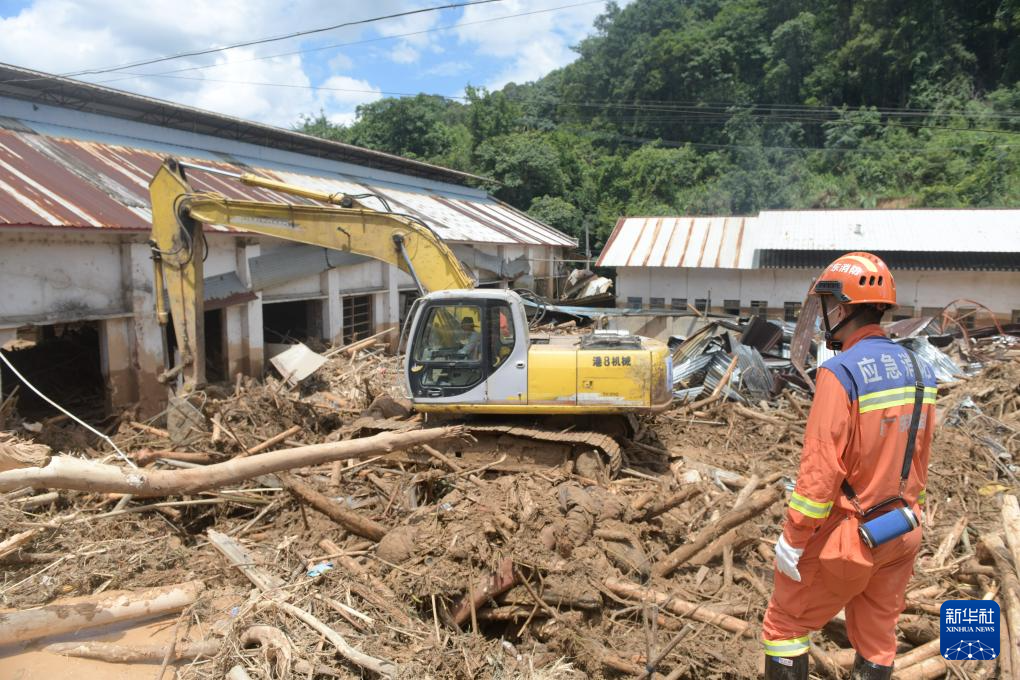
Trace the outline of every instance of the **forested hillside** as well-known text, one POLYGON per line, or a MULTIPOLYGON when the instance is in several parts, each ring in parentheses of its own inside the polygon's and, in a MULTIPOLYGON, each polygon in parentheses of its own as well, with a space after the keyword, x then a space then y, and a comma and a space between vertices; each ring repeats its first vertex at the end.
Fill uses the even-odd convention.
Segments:
POLYGON ((300 130, 457 168, 499 181, 488 188, 493 194, 570 233, 580 234, 587 221, 596 245, 608 235, 618 216, 632 214, 745 214, 768 208, 1017 206, 1020 202, 1020 0, 636 0, 625 8, 610 7, 579 46, 576 62, 537 81, 490 92, 469 87, 464 101, 427 95, 385 99, 358 108, 358 120, 348 128, 330 125, 321 115, 303 119, 300 130))

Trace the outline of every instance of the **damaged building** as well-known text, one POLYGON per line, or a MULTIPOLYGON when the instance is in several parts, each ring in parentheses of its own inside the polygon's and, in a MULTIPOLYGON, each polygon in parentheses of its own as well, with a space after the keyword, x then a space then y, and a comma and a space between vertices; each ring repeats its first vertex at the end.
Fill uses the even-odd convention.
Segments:
MULTIPOLYGON (((0 65, 0 304, 0 343, 13 363, 44 391, 77 395, 81 403, 105 410, 139 402, 144 414, 159 411, 167 393, 156 377, 172 364, 173 338, 156 321, 149 239, 151 216, 147 184, 164 157, 171 155, 219 170, 245 172, 321 191, 381 197, 392 209, 421 219, 452 247, 483 286, 530 288, 541 294, 554 294, 563 256, 577 241, 474 188, 480 179, 457 171, 215 113, 15 67, 0 65)), ((398 325, 416 292, 412 279, 394 267, 356 255, 287 242, 208 224, 205 293, 206 345, 210 380, 263 372, 268 344, 312 338, 342 344, 398 325)), ((214 191, 235 199, 300 203, 294 196, 237 184, 222 176, 189 170, 189 180, 197 191, 214 191)), ((17 386, 8 368, 3 367, 1 401, 17 386)), ((19 395, 19 407, 31 407, 31 395, 19 395)), ((380 198, 365 198, 367 208, 380 198)))
POLYGON ((993 315, 999 322, 1020 322, 1020 210, 996 209, 929 209, 765 211, 754 217, 638 217, 620 218, 596 265, 616 268, 617 307, 680 311, 689 309, 738 316, 759 316, 795 322, 806 292, 817 272, 845 251, 866 250, 882 257, 896 275, 899 306, 892 319, 939 315, 945 305, 953 300, 953 315, 969 326, 989 324, 993 315))

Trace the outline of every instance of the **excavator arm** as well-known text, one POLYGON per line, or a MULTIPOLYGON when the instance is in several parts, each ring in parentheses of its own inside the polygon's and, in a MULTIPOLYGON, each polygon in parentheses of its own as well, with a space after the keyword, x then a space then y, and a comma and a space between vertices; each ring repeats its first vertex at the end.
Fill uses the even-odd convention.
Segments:
POLYGON ((230 199, 217 193, 195 192, 187 182, 184 164, 168 157, 149 184, 153 211, 151 241, 155 273, 157 314, 162 325, 172 320, 182 362, 161 376, 164 382, 183 372, 185 393, 205 382, 203 311, 203 263, 207 250, 202 224, 226 225, 246 232, 363 255, 395 266, 411 275, 423 294, 440 290, 474 288, 474 281, 447 245, 426 225, 408 216, 365 209, 349 197, 297 187, 247 174, 235 175, 205 167, 201 170, 230 175, 242 183, 280 191, 333 204, 326 206, 297 205, 230 199))

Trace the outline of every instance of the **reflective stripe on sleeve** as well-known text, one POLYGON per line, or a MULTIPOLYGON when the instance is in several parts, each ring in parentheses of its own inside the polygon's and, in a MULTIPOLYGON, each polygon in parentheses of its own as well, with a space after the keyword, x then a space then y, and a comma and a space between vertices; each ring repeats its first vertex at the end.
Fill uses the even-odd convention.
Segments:
POLYGON ((798 638, 782 640, 763 640, 763 644, 766 656, 788 657, 798 656, 808 652, 810 648, 809 636, 798 637, 798 638))
POLYGON ((833 506, 833 501, 823 503, 814 501, 799 494, 794 492, 789 503, 789 507, 808 517, 816 519, 824 519, 828 517, 833 506))
POLYGON ((926 490, 922 489, 919 493, 917 498, 918 505, 924 505, 926 501, 926 490))
MULTIPOLYGON (((880 391, 862 395, 858 398, 859 408, 859 413, 865 413, 875 410, 904 405, 909 405, 914 403, 916 387, 910 386, 880 391)), ((927 404, 934 404, 937 396, 937 389, 933 387, 925 387, 922 403, 927 404)))

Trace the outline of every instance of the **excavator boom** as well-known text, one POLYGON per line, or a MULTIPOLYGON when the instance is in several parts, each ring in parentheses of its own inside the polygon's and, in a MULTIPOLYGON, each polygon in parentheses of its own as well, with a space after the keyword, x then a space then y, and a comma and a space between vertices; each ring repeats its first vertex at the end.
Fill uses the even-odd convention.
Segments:
MULTIPOLYGON (((153 213, 152 245, 157 287, 166 291, 170 309, 166 311, 162 295, 157 294, 157 312, 163 324, 171 317, 182 359, 177 367, 163 376, 167 380, 183 370, 185 389, 204 383, 203 266, 206 248, 202 224, 225 225, 252 233, 363 255, 393 265, 410 274, 423 293, 441 290, 473 288, 475 283, 446 244, 426 225, 408 216, 354 207, 297 205, 229 199, 219 194, 194 192, 186 180, 183 164, 167 158, 150 184, 153 213)), ((351 200, 246 174, 235 176, 244 183, 290 193, 327 202, 357 205, 351 200)))

